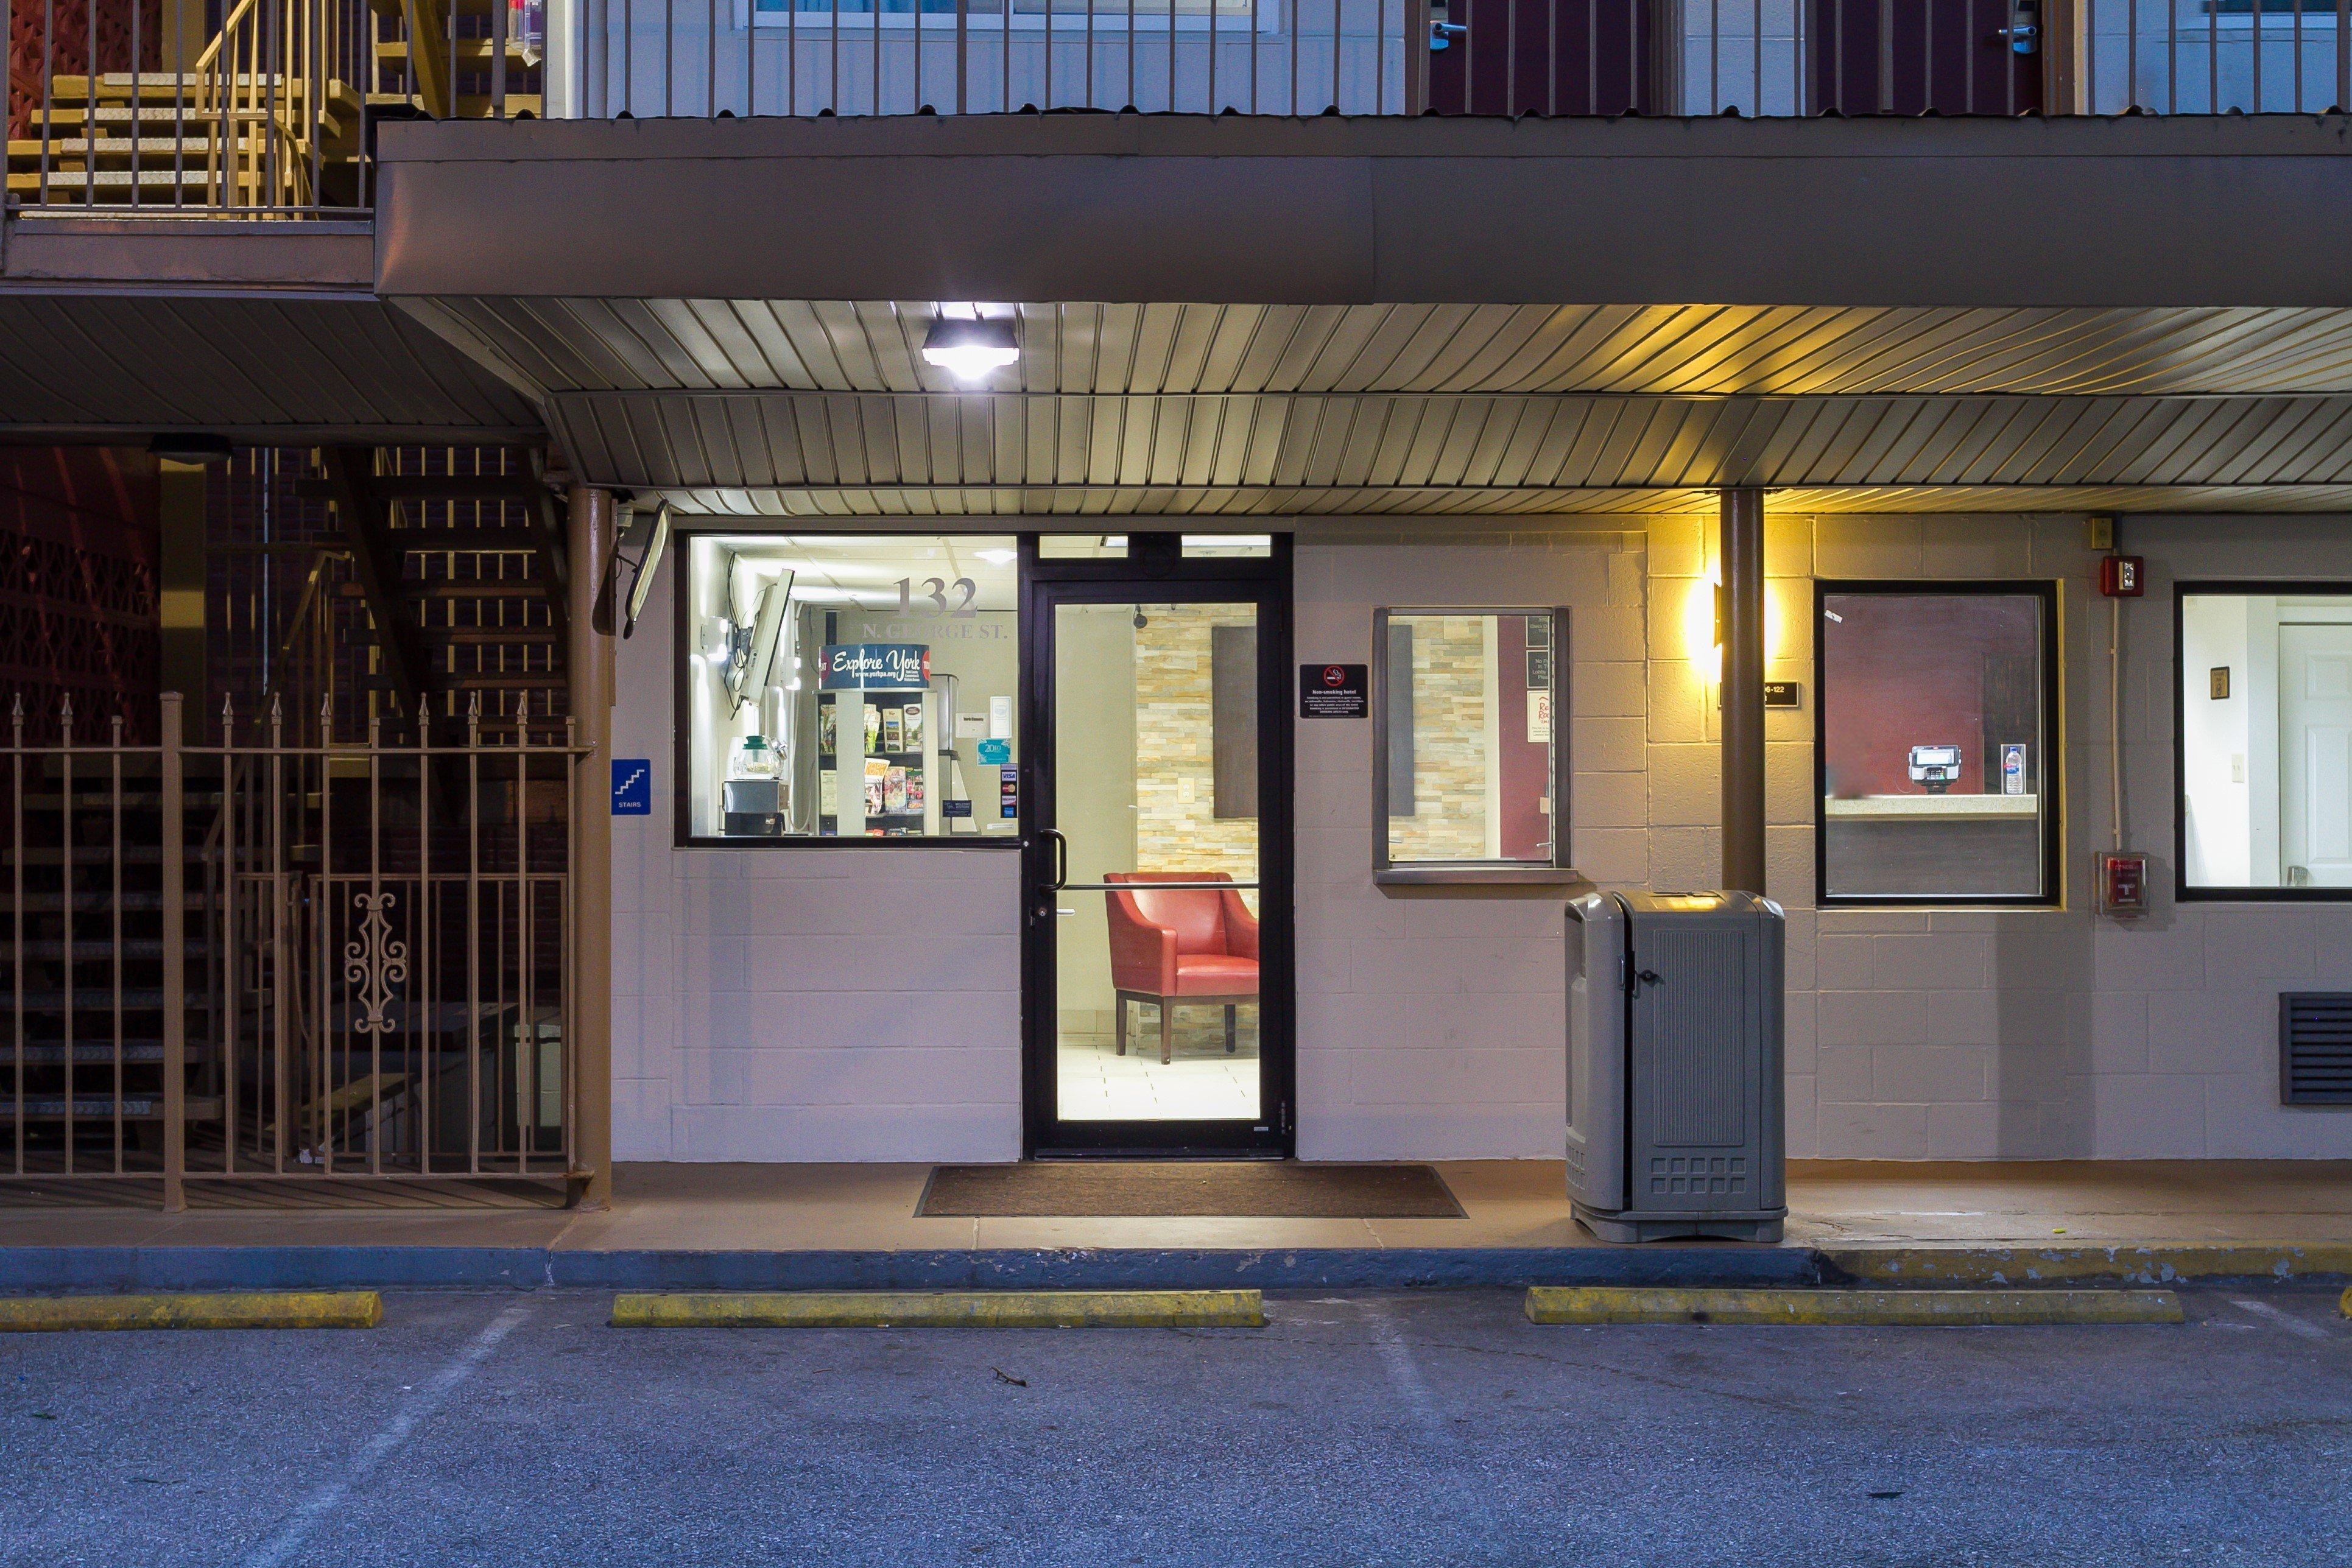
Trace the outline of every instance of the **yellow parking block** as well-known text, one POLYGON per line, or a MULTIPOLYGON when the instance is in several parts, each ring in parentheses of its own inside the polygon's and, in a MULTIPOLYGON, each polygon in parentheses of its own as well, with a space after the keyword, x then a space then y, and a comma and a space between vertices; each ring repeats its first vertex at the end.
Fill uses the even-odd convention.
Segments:
POLYGON ((889 1328, 1263 1327, 1265 1320, 1260 1291, 814 1291, 693 1293, 621 1293, 614 1298, 611 1321, 615 1327, 700 1327, 889 1328))
POLYGON ((1690 1324, 1831 1326, 2042 1326, 2046 1325, 2179 1323, 2185 1317, 2177 1297, 2168 1291, 2012 1290, 1998 1291, 1620 1288, 1616 1287, 1532 1287, 1524 1308, 1530 1322, 1545 1324, 1690 1324))
POLYGON ((2348 1319, 2352 1319, 2352 1289, 2347 1289, 2339 1301, 2339 1314, 2348 1319))
POLYGON ((383 1318, 381 1297, 374 1291, 255 1292, 0 1298, 0 1333, 148 1329, 202 1330, 245 1329, 346 1329, 376 1327, 383 1318))

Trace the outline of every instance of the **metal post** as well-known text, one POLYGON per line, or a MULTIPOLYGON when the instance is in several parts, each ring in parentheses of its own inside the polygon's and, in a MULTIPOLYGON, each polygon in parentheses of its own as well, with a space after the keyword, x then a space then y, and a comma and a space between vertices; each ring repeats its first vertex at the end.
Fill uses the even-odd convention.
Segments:
POLYGON ((1720 556, 1724 586, 1721 687, 1721 786, 1724 889, 1765 893, 1765 753, 1763 685, 1765 671, 1763 491, 1758 487, 1725 488, 1720 494, 1720 556))
POLYGON ((182 694, 167 691, 161 695, 162 858, 163 1207, 166 1212, 185 1211, 185 1045, 184 821, 182 694))
POLYGON ((570 565, 568 668, 576 741, 585 753, 572 759, 573 929, 569 934, 572 956, 572 1064, 577 1122, 573 1134, 572 1198, 577 1207, 598 1209, 609 1207, 612 1194, 611 1145, 611 819, 608 800, 614 639, 599 627, 597 600, 611 569, 614 538, 613 499, 608 491, 575 484, 570 491, 567 553, 570 565))

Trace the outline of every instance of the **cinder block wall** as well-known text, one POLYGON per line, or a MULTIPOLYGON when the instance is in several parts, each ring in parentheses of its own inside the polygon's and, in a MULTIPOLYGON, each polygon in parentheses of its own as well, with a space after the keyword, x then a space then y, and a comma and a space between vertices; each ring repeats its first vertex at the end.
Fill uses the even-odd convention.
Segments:
MULTIPOLYGON (((1769 716, 1769 890, 1790 908, 1790 1151, 1795 1155, 1916 1158, 2352 1156, 2352 1113, 2278 1104, 2274 998, 2282 988, 2352 986, 2352 906, 2173 905, 2171 590, 2180 578, 2352 579, 2352 536, 2340 518, 2126 518, 2124 547, 2149 559, 2149 592, 2123 613, 2126 841, 2153 855, 2153 916, 2126 927, 2087 912, 2090 852, 2108 841, 2107 617, 2079 517, 1768 517, 1777 678, 1804 682, 1806 706, 1769 716), (1812 909, 1812 578, 2038 578, 2061 580, 2065 907, 2057 911, 1817 913, 1812 909)), ((615 1150, 622 1159, 1002 1159, 1019 1153, 1019 905, 1015 856, 988 850, 678 852, 670 847, 673 640, 660 591, 621 657, 616 750, 655 762, 656 816, 614 821, 615 1150)), ((1375 888, 1370 882, 1370 725, 1349 721, 1297 722, 1298 1148, 1308 1158, 1558 1157, 1563 1098, 1560 894, 1375 888)), ((1603 885, 1713 886, 1719 868, 1716 694, 1692 661, 1688 623, 1708 624, 1709 517, 1519 520, 1505 530, 1446 520, 1305 537, 1297 550, 1297 657, 1307 662, 1369 660, 1371 611, 1382 604, 1569 605, 1574 861, 1603 885)))

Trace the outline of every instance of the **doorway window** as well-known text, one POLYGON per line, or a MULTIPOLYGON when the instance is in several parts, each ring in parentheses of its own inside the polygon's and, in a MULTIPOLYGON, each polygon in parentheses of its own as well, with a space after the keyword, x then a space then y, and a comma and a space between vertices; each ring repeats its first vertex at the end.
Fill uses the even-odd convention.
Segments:
POLYGON ((1256 1121, 1263 1113, 1261 1049, 1259 615, 1255 602, 1063 602, 1054 608, 1055 823, 1062 857, 1055 894, 1056 1116, 1067 1123, 1256 1121))
POLYGON ((801 536, 712 533, 688 536, 681 580, 680 841, 729 847, 820 841, 1019 841, 1017 545, 1012 536, 801 536))
POLYGON ((2177 599, 2178 883, 2182 897, 2342 898, 2352 895, 2352 585, 2279 584, 2182 585, 2177 599))
POLYGON ((2048 583, 1865 583, 1818 582, 1817 875, 1822 904, 2052 904, 2059 896, 2056 732, 2055 587, 2048 583))

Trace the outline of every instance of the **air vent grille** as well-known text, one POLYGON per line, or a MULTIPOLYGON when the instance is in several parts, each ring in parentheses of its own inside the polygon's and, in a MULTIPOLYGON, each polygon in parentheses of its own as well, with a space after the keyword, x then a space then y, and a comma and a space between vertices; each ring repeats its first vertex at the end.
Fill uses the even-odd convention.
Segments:
POLYGON ((2289 993, 2280 998, 2281 1087, 2283 1103, 2290 1104, 2352 1104, 2352 993, 2289 993))

